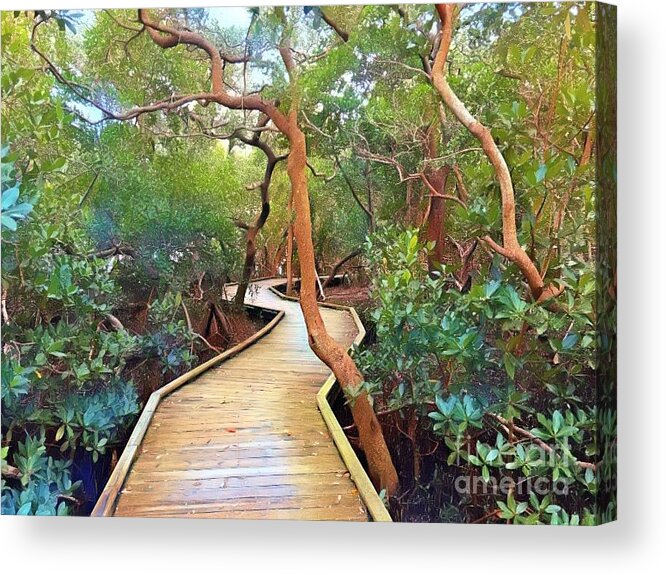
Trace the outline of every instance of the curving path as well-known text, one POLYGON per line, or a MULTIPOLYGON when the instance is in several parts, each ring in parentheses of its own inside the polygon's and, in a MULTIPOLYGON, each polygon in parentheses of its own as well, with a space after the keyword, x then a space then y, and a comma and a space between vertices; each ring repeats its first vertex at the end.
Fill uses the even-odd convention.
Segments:
MULTIPOLYGON (((310 350, 299 304, 281 298, 267 288, 285 281, 273 279, 253 283, 246 299, 247 303, 285 311, 284 317, 271 332, 242 352, 164 397, 158 404, 110 514, 130 516, 343 520, 368 521, 368 513, 319 412, 315 395, 331 372, 310 350)), ((348 311, 320 308, 326 325, 334 339, 349 346, 357 334, 357 327, 348 311)))

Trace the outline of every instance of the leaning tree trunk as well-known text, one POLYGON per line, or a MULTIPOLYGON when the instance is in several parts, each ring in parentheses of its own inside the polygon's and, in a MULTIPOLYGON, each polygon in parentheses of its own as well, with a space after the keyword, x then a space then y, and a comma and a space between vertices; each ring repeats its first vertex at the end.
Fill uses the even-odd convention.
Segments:
POLYGON ((265 213, 261 225, 252 225, 246 232, 246 253, 243 266, 242 276, 238 286, 236 294, 234 298, 234 307, 242 308, 250 281, 254 272, 256 255, 257 250, 256 243, 257 236, 267 217, 271 207, 267 203, 262 206, 262 211, 260 217, 265 213))
POLYGON ((449 85, 445 70, 448 53, 452 38, 456 7, 451 4, 437 4, 436 9, 442 24, 442 29, 440 41, 432 68, 432 85, 460 123, 478 140, 486 156, 493 168, 500 188, 502 211, 503 245, 498 244, 488 235, 482 239, 495 251, 515 264, 521 272, 529 287, 534 301, 544 302, 559 295, 563 290, 553 285, 545 285, 542 277, 534 263, 519 243, 517 232, 515 196, 511 176, 507 164, 489 129, 473 116, 449 85))
POLYGON ((297 124, 296 114, 293 109, 289 116, 289 130, 287 134, 290 144, 290 152, 287 164, 287 171, 291 183, 293 207, 295 212, 295 219, 293 228, 299 256, 301 274, 300 293, 300 303, 307 328, 310 346, 314 352, 334 373, 347 397, 352 397, 351 410, 359 435, 360 445, 364 452, 368 463, 370 477, 378 489, 385 489, 388 495, 394 495, 399 486, 398 477, 385 441, 382 430, 367 393, 361 391, 363 379, 356 365, 343 346, 337 343, 327 332, 317 302, 315 258, 312 237, 312 227, 306 169, 307 165, 306 137, 297 124))
MULTIPOLYGON (((240 140, 248 145, 258 148, 265 154, 267 161, 263 178, 260 182, 250 185, 247 189, 254 189, 259 188, 261 197, 261 210, 254 223, 250 226, 244 226, 246 230, 246 253, 242 276, 234 301, 235 307, 241 307, 244 302, 246 293, 255 268, 255 264, 257 249, 256 243, 258 234, 264 226, 270 214, 270 198, 269 191, 273 173, 277 164, 286 158, 286 154, 277 156, 267 142, 261 140, 261 132, 257 131, 250 137, 246 137, 241 131, 236 135, 240 140)), ((262 128, 267 126, 270 120, 269 116, 265 115, 258 122, 257 127, 262 128)))
POLYGON ((326 289, 334 280, 336 275, 341 268, 349 261, 358 256, 363 252, 363 248, 359 247, 354 250, 350 253, 339 260, 334 264, 329 275, 323 283, 321 287, 322 290, 326 289))

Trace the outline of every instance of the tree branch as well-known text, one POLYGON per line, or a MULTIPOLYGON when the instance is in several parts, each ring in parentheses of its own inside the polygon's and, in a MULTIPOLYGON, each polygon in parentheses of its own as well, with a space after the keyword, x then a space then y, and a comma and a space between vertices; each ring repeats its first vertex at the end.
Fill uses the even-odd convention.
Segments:
POLYGON ((214 44, 200 34, 184 29, 179 29, 153 21, 150 17, 146 9, 138 9, 138 20, 145 26, 152 40, 159 46, 166 49, 182 44, 199 48, 207 54, 210 61, 211 90, 173 97, 152 103, 138 106, 124 112, 116 112, 101 104, 86 94, 92 91, 68 80, 42 50, 37 46, 36 39, 38 27, 49 20, 38 16, 33 27, 31 37, 31 48, 40 58, 58 82, 68 87, 78 98, 102 112, 105 117, 90 124, 96 124, 109 120, 125 121, 136 118, 141 115, 158 111, 172 111, 192 102, 198 102, 204 105, 214 102, 232 110, 257 110, 267 114, 282 133, 289 133, 289 120, 277 107, 276 103, 262 99, 258 93, 237 95, 227 92, 224 80, 224 64, 243 62, 245 58, 222 53, 214 44))
POLYGON ((502 206, 503 247, 488 238, 483 238, 493 249, 516 264, 527 281, 531 291, 533 299, 539 301, 544 291, 544 282, 537 268, 519 243, 517 234, 515 197, 510 172, 503 156, 487 127, 480 123, 467 109, 464 104, 453 91, 448 83, 445 72, 445 66, 452 38, 456 6, 447 4, 437 4, 436 8, 442 24, 441 37, 433 66, 432 84, 443 100, 459 121, 481 144, 483 150, 494 169, 500 187, 502 206))
POLYGON ((344 169, 338 155, 336 153, 334 157, 337 166, 339 169, 352 195, 357 203, 366 214, 368 218, 371 230, 374 228, 374 215, 370 209, 363 204, 354 187, 348 174, 344 169))
MULTIPOLYGON (((554 452, 554 449, 549 445, 535 436, 529 431, 513 424, 512 429, 517 433, 531 440, 532 441, 545 451, 550 454, 554 452)), ((597 464, 590 462, 580 461, 576 459, 575 462, 580 468, 596 470, 597 464)), ((487 412, 487 415, 504 426, 509 427, 509 421, 499 415, 487 412)))
POLYGON ((455 196, 447 194, 443 194, 434 188, 434 187, 426 176, 423 172, 419 172, 419 176, 422 182, 425 184, 429 191, 431 196, 439 197, 447 200, 452 201, 457 203, 466 209, 467 207, 466 203, 459 198, 455 196))
POLYGON ((342 266, 350 260, 360 255, 363 251, 363 247, 358 247, 350 253, 335 263, 329 275, 323 283, 322 290, 328 287, 328 286, 333 280, 342 266))
POLYGON ((348 42, 349 38, 349 33, 340 27, 331 17, 327 12, 327 7, 323 6, 320 6, 320 11, 322 18, 326 24, 334 30, 337 35, 341 38, 344 43, 348 42))
POLYGON ((317 172, 315 167, 311 163, 310 161, 307 161, 307 166, 313 175, 314 177, 321 178, 327 183, 333 180, 337 174, 337 170, 335 168, 333 173, 329 177, 325 174, 317 172))
POLYGON ((136 253, 135 249, 130 246, 117 245, 113 245, 113 246, 90 253, 86 255, 87 259, 105 258, 112 257, 116 255, 122 255, 134 258, 136 257, 136 253))

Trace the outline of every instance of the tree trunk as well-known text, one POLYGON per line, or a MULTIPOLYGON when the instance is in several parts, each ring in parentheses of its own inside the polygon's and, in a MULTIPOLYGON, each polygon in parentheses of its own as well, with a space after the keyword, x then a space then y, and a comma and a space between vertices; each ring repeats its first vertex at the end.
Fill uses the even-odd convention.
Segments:
MULTIPOLYGON (((428 256, 428 263, 429 271, 433 272, 443 260, 445 244, 444 240, 445 198, 446 188, 450 171, 450 166, 432 168, 427 167, 424 175, 429 184, 430 192, 429 204, 427 214, 425 236, 426 242, 435 244, 428 256)), ((428 129, 425 142, 425 152, 427 160, 432 160, 437 157, 439 145, 441 129, 438 124, 431 124, 428 129)))
POLYGON ((286 270, 287 284, 286 291, 287 295, 293 295, 293 240, 294 236, 293 215, 293 190, 289 197, 288 210, 289 223, 287 231, 286 263, 286 270))
POLYGON ((328 287, 333 280, 340 269, 343 265, 353 258, 358 256, 362 253, 363 249, 359 247, 346 256, 336 262, 333 267, 329 275, 322 285, 322 290, 328 287))
MULTIPOLYGON (((438 264, 442 263, 444 251, 444 219, 445 211, 443 198, 436 196, 431 196, 426 227, 426 232, 425 236, 426 242, 434 244, 434 248, 428 255, 428 263, 429 271, 434 271, 438 264)), ((432 177, 431 181, 434 185, 433 178, 432 177)))
POLYGON ((271 268, 271 272, 274 276, 278 274, 281 262, 284 256, 285 248, 285 244, 289 229, 287 226, 281 235, 277 248, 276 248, 272 259, 271 268))
POLYGON ((238 285, 237 291, 234 297, 234 306, 240 309, 244 303, 247 290, 254 271, 256 254, 256 237, 259 230, 255 227, 250 227, 246 233, 246 253, 243 268, 242 277, 238 285))
POLYGON ((335 161, 354 199, 367 216, 368 220, 368 229, 370 233, 374 232, 376 227, 372 201, 372 191, 369 180, 369 164, 366 162, 366 168, 365 175, 367 191, 367 199, 368 205, 365 206, 358 195, 349 175, 344 168, 337 154, 335 156, 335 161))
POLYGON ((369 218, 369 229, 370 233, 375 233, 376 223, 374 212, 373 199, 373 190, 372 183, 370 175, 370 164, 366 159, 365 166, 365 178, 367 190, 367 211, 369 218))
MULTIPOLYGON (((244 263, 243 272, 234 301, 235 307, 242 307, 250 280, 254 271, 257 248, 256 243, 257 236, 265 224, 270 214, 270 198, 269 191, 273 173, 278 162, 284 160, 286 156, 277 156, 266 142, 261 140, 261 132, 255 132, 252 137, 246 137, 240 132, 237 137, 246 144, 261 149, 267 159, 263 180, 258 185, 261 195, 261 210, 254 223, 246 229, 246 255, 244 263)), ((266 127, 270 120, 269 116, 265 115, 258 122, 257 127, 266 127)), ((248 189, 254 189, 258 184, 253 184, 248 189)))
POLYGON ((399 481, 378 420, 366 393, 359 392, 363 379, 353 360, 342 346, 335 341, 326 331, 317 301, 316 286, 316 277, 310 208, 306 169, 307 165, 307 154, 305 136, 297 124, 296 114, 293 108, 290 117, 290 128, 287 134, 290 144, 290 152, 287 164, 287 169, 292 189, 292 197, 295 219, 293 228, 299 256, 301 274, 300 303, 308 333, 310 346, 314 352, 333 372, 348 397, 352 396, 351 411, 359 433, 360 445, 364 452, 368 463, 370 477, 377 488, 386 490, 387 495, 394 495, 399 487, 399 481))
POLYGON ((538 269, 520 244, 517 235, 515 197, 511 176, 506 162, 489 129, 478 121, 467 109, 450 87, 445 74, 445 65, 452 38, 455 13, 455 6, 450 4, 437 4, 436 8, 442 23, 442 29, 440 41, 432 68, 432 85, 458 120, 480 143, 485 154, 493 168, 500 187, 502 210, 503 245, 498 244, 489 235, 482 239, 495 251, 512 262, 518 267, 529 286, 534 301, 545 301, 560 294, 563 290, 553 285, 545 286, 538 269))
POLYGON ((445 215, 445 200, 444 196, 450 168, 446 166, 437 170, 427 176, 431 184, 442 196, 430 195, 430 205, 427 220, 425 237, 427 242, 434 242, 434 247, 428 258, 429 270, 434 271, 438 265, 442 263, 444 255, 445 243, 444 223, 445 215))

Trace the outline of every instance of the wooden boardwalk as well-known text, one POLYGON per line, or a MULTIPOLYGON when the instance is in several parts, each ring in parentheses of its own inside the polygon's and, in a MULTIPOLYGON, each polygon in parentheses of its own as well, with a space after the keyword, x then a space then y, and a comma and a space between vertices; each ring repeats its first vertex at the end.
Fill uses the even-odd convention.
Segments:
MULTIPOLYGON (((159 403, 114 505, 112 515, 125 516, 341 520, 367 521, 368 513, 319 412, 314 396, 331 372, 310 350, 299 304, 280 298, 268 288, 285 280, 263 280, 253 284, 246 299, 247 303, 285 311, 285 315, 269 334, 244 351, 167 395, 159 403)), ((337 341, 349 346, 358 332, 349 311, 321 308, 328 331, 337 341)))

